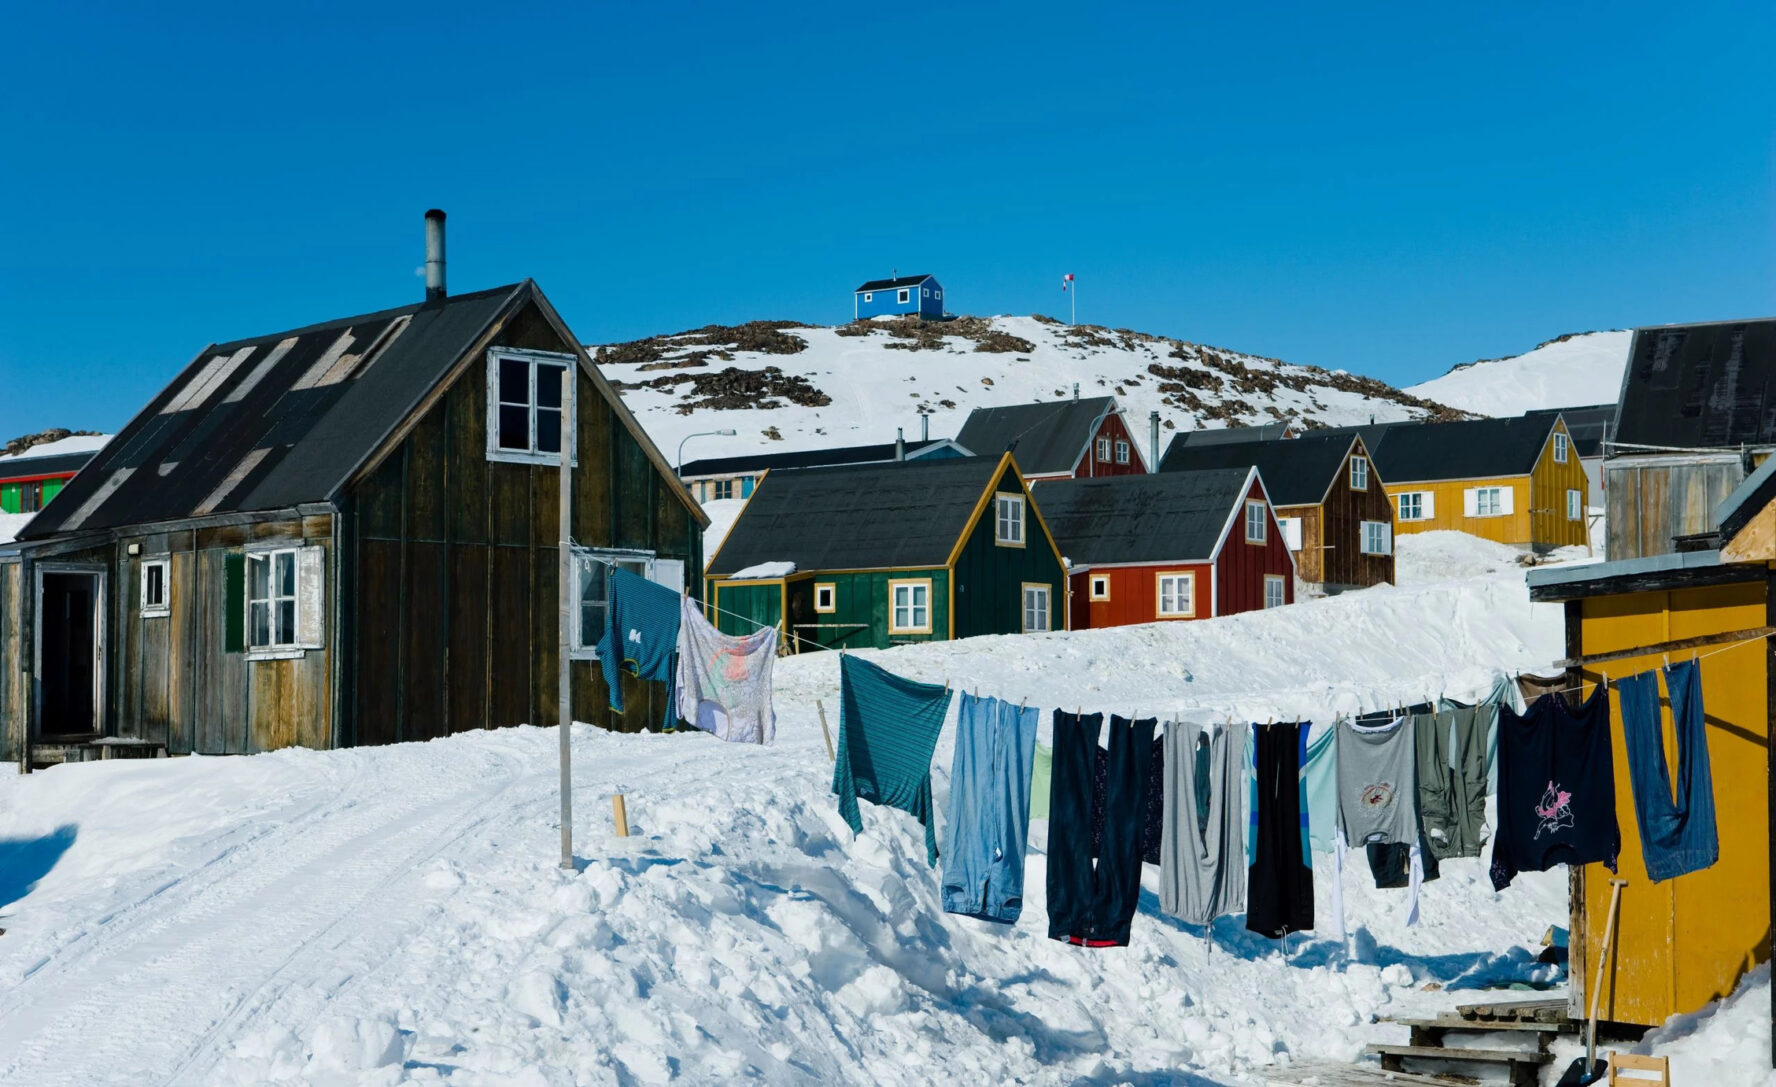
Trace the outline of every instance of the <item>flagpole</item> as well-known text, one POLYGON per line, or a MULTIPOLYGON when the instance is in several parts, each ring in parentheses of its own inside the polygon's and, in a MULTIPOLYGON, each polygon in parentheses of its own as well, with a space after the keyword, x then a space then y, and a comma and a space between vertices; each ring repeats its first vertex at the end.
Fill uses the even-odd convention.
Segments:
POLYGON ((1070 324, 1076 326, 1077 279, 1071 279, 1069 283, 1070 303, 1071 308, 1070 313, 1070 324))

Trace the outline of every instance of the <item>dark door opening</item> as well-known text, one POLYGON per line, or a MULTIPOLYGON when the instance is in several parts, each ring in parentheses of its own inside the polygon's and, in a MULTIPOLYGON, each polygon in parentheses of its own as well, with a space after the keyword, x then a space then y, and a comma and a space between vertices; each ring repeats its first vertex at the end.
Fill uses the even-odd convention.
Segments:
POLYGON ((99 582, 97 573, 43 572, 39 605, 40 629, 39 662, 40 700, 39 735, 46 739, 85 736, 98 732, 98 634, 96 624, 99 582))

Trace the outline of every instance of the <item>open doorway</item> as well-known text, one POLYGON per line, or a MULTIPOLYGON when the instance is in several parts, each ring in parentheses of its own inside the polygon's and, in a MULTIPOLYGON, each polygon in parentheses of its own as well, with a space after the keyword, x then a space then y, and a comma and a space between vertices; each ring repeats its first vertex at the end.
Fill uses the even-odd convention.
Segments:
POLYGON ((39 739, 52 741, 94 736, 101 732, 103 676, 103 572, 53 567, 40 570, 38 582, 37 729, 39 739))

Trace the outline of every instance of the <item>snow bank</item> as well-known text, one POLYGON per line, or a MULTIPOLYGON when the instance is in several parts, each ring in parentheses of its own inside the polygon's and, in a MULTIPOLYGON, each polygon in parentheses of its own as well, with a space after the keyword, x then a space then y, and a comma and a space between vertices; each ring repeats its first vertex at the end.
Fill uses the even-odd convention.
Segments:
POLYGON ((0 543, 7 543, 13 541, 34 516, 34 513, 12 513, 0 512, 0 543))
MULTIPOLYGON (((1403 1032, 1369 1023, 1373 1013, 1421 1014, 1448 1006, 1454 989, 1561 980, 1533 959, 1540 933, 1566 916, 1565 872, 1525 876, 1501 896, 1492 892, 1481 860, 1450 861, 1424 894, 1422 924, 1403 927, 1404 895, 1374 890, 1359 870, 1344 881, 1357 955, 1349 962, 1327 933, 1300 934, 1279 946, 1224 918, 1206 933, 1160 915, 1149 870, 1130 948, 1092 952, 1046 940, 1045 823, 1033 826, 1023 919, 1004 927, 943 914, 919 826, 904 814, 864 805, 865 833, 855 837, 837 816, 816 700, 836 729, 837 655, 785 659, 777 672, 779 739, 774 746, 724 745, 705 735, 621 736, 575 726, 576 871, 557 868, 555 731, 524 727, 366 750, 90 763, 0 783, 0 1083, 178 1082, 499 1083, 815 1082, 930 1083, 1218 1082, 1243 1078, 1281 1060, 1355 1057, 1363 1044, 1403 1032), (613 838, 608 796, 626 793, 634 837, 613 838)), ((1543 668, 1561 651, 1560 609, 1529 602, 1518 570, 1370 591, 1217 621, 910 646, 866 655, 903 674, 1049 705, 1255 719, 1314 718, 1442 693, 1472 698, 1500 668, 1543 668)), ((933 769, 940 819, 948 803, 949 729, 933 769)), ((1330 872, 1317 857, 1317 915, 1329 933, 1330 872)))
POLYGON ((1441 377, 1405 389, 1411 394, 1487 416, 1512 416, 1536 409, 1611 403, 1617 400, 1633 333, 1623 330, 1577 334, 1547 343, 1519 356, 1477 362, 1458 367, 1441 377))

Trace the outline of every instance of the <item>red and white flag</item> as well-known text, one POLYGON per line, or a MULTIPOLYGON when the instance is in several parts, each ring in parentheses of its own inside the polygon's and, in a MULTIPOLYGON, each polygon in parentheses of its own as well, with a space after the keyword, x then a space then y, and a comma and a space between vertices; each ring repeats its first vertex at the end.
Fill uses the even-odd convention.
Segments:
POLYGON ((1064 292, 1068 290, 1075 277, 1071 272, 1063 276, 1062 287, 1064 292))

